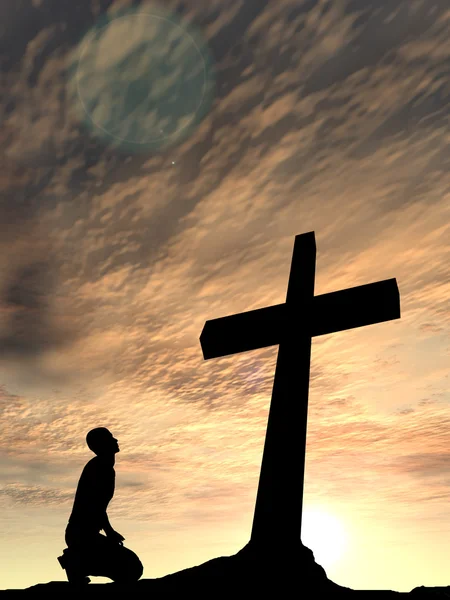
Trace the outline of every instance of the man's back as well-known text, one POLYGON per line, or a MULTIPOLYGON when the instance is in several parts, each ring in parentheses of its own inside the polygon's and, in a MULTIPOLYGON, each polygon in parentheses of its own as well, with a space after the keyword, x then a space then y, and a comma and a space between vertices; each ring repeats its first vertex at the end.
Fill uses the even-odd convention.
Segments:
POLYGON ((69 519, 69 524, 79 530, 99 532, 103 527, 104 523, 104 516, 108 505, 114 494, 115 484, 115 471, 113 467, 96 455, 85 466, 79 480, 75 496, 72 512, 69 519))

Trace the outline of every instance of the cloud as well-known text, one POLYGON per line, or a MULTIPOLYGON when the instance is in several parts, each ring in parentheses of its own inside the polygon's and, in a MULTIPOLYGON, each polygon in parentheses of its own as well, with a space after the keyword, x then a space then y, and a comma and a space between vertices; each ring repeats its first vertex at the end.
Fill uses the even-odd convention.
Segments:
POLYGON ((12 500, 14 505, 51 506, 60 506, 67 498, 67 494, 62 493, 58 490, 54 489, 47 489, 37 486, 28 486, 19 484, 5 484, 0 491, 0 496, 4 496, 12 500))

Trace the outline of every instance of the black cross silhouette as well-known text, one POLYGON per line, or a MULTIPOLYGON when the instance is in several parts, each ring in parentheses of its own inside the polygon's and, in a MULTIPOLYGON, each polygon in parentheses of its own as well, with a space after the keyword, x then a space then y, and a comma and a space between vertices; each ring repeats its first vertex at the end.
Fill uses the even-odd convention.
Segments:
POLYGON ((314 231, 296 236, 285 303, 217 319, 206 321, 200 339, 204 360, 275 345, 279 347, 254 516, 251 540, 257 543, 298 542, 300 538, 303 498, 311 346, 312 337, 332 333, 400 318, 400 295, 395 278, 321 295, 314 297, 316 250, 314 231))

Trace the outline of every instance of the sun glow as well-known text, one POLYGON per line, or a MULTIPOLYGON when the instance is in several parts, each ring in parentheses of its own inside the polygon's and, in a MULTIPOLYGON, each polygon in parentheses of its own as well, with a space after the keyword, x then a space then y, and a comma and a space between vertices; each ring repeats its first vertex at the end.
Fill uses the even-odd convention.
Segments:
POLYGON ((345 552, 348 544, 348 536, 342 523, 336 518, 327 512, 321 509, 304 509, 302 519, 302 528, 301 539, 304 545, 313 551, 316 562, 325 568, 330 566, 337 562, 345 552))

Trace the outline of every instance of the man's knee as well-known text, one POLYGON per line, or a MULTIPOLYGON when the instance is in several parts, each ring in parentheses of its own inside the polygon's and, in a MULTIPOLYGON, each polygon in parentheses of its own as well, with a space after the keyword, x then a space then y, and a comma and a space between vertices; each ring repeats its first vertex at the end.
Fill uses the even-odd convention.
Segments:
POLYGON ((143 573, 143 566, 137 555, 129 549, 123 548, 123 550, 116 559, 114 566, 112 566, 110 578, 119 583, 130 583, 137 582, 141 577, 143 573))
POLYGON ((123 576, 126 578, 127 582, 133 582, 138 581, 141 577, 143 573, 143 566, 140 560, 137 555, 133 552, 131 550, 127 549, 129 552, 124 563, 123 576))

